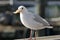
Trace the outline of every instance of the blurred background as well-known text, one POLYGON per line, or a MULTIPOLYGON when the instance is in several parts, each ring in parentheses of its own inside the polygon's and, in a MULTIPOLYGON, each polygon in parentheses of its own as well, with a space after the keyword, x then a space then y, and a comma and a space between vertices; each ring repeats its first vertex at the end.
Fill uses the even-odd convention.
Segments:
MULTIPOLYGON (((41 37, 45 36, 58 35, 60 35, 60 0, 0 0, 0 39, 2 40, 3 39, 7 39, 5 40, 11 39, 11 40, 15 38, 15 39, 24 38, 28 38, 30 34, 30 29, 24 27, 20 21, 19 15, 20 16, 19 14, 16 15, 12 13, 18 8, 18 6, 22 5, 28 8, 29 11, 33 13, 37 13, 38 14, 49 22, 52 27, 53 25, 53 28, 51 29, 46 28, 41 30, 36 31, 38 32, 38 36, 40 37, 43 36, 41 37)), ((34 38, 34 31, 32 35, 33 35, 34 38)))

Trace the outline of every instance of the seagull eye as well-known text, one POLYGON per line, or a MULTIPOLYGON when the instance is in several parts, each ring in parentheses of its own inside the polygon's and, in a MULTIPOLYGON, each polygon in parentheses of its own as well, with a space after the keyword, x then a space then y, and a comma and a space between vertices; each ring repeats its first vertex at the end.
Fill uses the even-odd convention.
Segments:
POLYGON ((23 8, 22 9, 23 11, 23 8))

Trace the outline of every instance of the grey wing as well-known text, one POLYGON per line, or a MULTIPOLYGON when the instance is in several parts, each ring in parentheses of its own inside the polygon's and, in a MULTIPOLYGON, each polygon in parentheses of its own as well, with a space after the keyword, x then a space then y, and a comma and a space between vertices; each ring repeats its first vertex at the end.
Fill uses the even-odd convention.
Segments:
POLYGON ((34 14, 34 20, 40 23, 41 23, 45 26, 49 26, 50 24, 44 19, 37 14, 34 14))

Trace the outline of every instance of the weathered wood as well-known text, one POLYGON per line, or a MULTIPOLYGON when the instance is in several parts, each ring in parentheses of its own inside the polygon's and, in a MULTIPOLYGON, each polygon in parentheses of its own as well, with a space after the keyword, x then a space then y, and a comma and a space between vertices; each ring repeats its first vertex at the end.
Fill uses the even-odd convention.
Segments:
MULTIPOLYGON (((55 40, 60 39, 60 35, 56 35, 54 36, 49 36, 41 37, 37 37, 36 36, 37 40, 55 40)), ((24 38, 26 39, 14 39, 17 40, 28 40, 28 38, 24 38)), ((33 37, 33 39, 34 39, 34 38, 33 37)))

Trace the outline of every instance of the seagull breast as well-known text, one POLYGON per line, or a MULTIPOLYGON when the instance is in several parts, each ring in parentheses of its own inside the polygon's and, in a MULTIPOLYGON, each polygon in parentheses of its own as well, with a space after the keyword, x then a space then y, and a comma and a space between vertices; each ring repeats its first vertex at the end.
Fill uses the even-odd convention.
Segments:
POLYGON ((34 22, 33 15, 26 13, 20 13, 20 17, 22 24, 28 28, 33 29, 37 28, 35 29, 40 28, 40 25, 42 28, 43 24, 35 21, 34 22))

